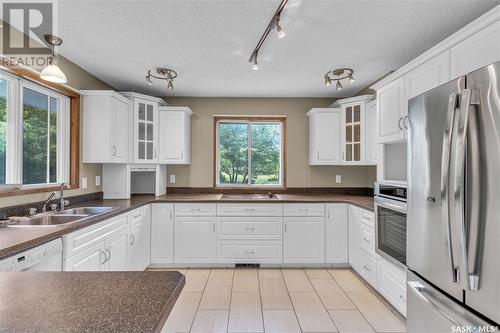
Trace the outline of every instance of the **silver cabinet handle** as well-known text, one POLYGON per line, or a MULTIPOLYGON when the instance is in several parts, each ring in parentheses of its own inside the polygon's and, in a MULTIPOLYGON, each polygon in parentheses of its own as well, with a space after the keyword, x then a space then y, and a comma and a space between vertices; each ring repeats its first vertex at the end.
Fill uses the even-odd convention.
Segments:
POLYGON ((287 232, 287 223, 284 223, 284 232, 287 232))
POLYGON ((409 117, 408 119, 408 115, 406 115, 403 120, 403 125, 406 130, 408 129, 408 125, 407 125, 409 117))
POLYGON ((371 271, 371 269, 370 269, 365 265, 363 265, 364 270, 367 271, 371 271))
POLYGON ((216 232, 216 228, 215 223, 212 225, 212 229, 214 233, 216 232))
POLYGON ((449 97, 446 118, 446 124, 443 136, 441 171, 441 196, 442 206, 441 213, 442 221, 445 225, 447 244, 449 248, 449 261, 452 281, 457 284, 458 280, 458 268, 455 262, 455 257, 451 234, 450 199, 451 199, 450 192, 450 184, 449 171, 451 164, 450 158, 452 147, 452 135, 454 131, 455 117, 458 100, 458 94, 451 94, 449 97))
POLYGON ((253 227, 249 228, 251 227, 245 227, 244 230, 249 231, 253 231, 256 229, 253 227))
POLYGON ((154 149, 154 159, 158 158, 157 157, 157 151, 158 150, 154 149))
POLYGON ((131 237, 131 241, 130 245, 133 245, 135 242, 135 237, 132 233, 130 236, 131 237))
POLYGON ((173 217, 173 211, 171 210, 169 211, 170 217, 171 220, 173 217))
POLYGON ((327 218, 330 218, 330 211, 328 208, 327 213, 327 218))
POLYGON ((371 241, 365 237, 363 237, 363 240, 368 243, 371 243, 371 241))
POLYGON ((256 253, 253 251, 245 251, 245 254, 249 255, 253 255, 256 253))
POLYGON ((403 117, 400 117, 398 121, 398 126, 401 132, 402 130, 403 132, 403 129, 401 125, 401 120, 402 122, 403 117))
POLYGON ((346 152, 342 151, 342 160, 345 161, 345 153, 346 152))
POLYGON ((185 150, 181 149, 181 159, 185 158, 184 157, 184 151, 185 150))
POLYGON ((112 155, 115 156, 116 156, 117 152, 116 146, 113 145, 112 147, 113 151, 112 155))
POLYGON ((319 151, 317 151, 317 158, 318 162, 320 158, 319 154, 319 151))
POLYGON ((407 283, 410 288, 409 291, 412 292, 421 299, 421 300, 430 305, 439 313, 445 317, 447 319, 454 324, 458 326, 459 326, 463 325, 456 320, 439 306, 424 295, 425 290, 425 286, 419 282, 417 281, 408 281, 407 283))
POLYGON ((100 252, 104 255, 104 261, 100 263, 102 264, 100 265, 104 265, 107 261, 107 256, 106 252, 107 254, 107 249, 104 250, 100 252))

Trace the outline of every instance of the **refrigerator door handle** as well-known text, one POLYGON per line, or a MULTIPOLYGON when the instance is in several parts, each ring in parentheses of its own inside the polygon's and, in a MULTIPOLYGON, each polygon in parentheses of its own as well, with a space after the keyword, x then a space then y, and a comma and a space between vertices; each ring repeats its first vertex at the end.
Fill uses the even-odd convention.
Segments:
POLYGON ((462 324, 455 319, 438 305, 430 299, 424 295, 425 290, 425 286, 421 283, 417 281, 408 281, 407 283, 410 289, 409 291, 413 292, 416 296, 420 298, 421 300, 430 305, 439 313, 444 317, 455 325, 458 326, 462 326, 462 324))
POLYGON ((465 158, 467 138, 467 133, 471 106, 479 104, 478 92, 466 88, 461 95, 461 106, 458 113, 456 146, 455 157, 453 199, 454 201, 453 206, 455 217, 458 217, 460 234, 461 252, 463 259, 464 269, 466 273, 465 286, 466 290, 478 290, 478 283, 479 277, 474 272, 470 274, 467 241, 468 238, 467 233, 468 228, 464 210, 465 204, 464 188, 465 178, 465 158))
POLYGON ((456 94, 449 95, 448 106, 446 117, 446 125, 443 137, 441 173, 441 183, 442 221, 444 224, 445 235, 448 247, 449 247, 449 259, 452 281, 456 284, 459 280, 459 271, 455 261, 457 256, 455 256, 451 233, 450 202, 450 160, 452 147, 456 110, 458 106, 458 95, 456 94))

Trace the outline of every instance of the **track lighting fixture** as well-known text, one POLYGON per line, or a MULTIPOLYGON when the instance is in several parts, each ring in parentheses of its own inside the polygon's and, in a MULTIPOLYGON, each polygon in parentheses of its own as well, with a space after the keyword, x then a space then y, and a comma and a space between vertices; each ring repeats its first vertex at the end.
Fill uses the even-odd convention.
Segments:
POLYGON ((160 80, 167 80, 167 90, 173 90, 174 86, 173 85, 173 81, 177 76, 177 72, 171 69, 167 68, 158 68, 156 69, 157 75, 153 75, 149 69, 145 77, 146 83, 151 86, 153 83, 151 79, 152 78, 160 80))
POLYGON ((253 51, 250 56, 248 61, 254 64, 253 65, 252 70, 258 70, 257 61, 257 55, 264 42, 272 30, 276 29, 278 34, 278 38, 280 39, 286 36, 286 35, 281 26, 279 22, 281 14, 288 2, 288 0, 282 0, 275 13, 271 19, 253 51))
POLYGON ((282 28, 279 22, 279 16, 276 21, 276 29, 278 33, 278 39, 280 39, 286 36, 286 34, 282 29, 282 28))
POLYGON ((333 83, 331 82, 336 82, 336 90, 340 91, 343 87, 341 80, 348 79, 351 83, 355 81, 353 75, 354 71, 350 68, 338 68, 340 69, 335 69, 327 72, 324 76, 325 82, 325 86, 329 86, 333 83))
POLYGON ((52 45, 52 54, 49 58, 48 62, 48 66, 44 68, 40 74, 40 77, 44 80, 51 82, 58 83, 66 83, 67 79, 65 75, 59 67, 56 62, 57 58, 55 54, 55 46, 58 46, 62 44, 62 39, 53 35, 47 34, 43 36, 48 44, 52 45))
POLYGON ((259 69, 257 61, 257 54, 256 54, 253 59, 253 64, 252 68, 253 70, 257 70, 259 69))

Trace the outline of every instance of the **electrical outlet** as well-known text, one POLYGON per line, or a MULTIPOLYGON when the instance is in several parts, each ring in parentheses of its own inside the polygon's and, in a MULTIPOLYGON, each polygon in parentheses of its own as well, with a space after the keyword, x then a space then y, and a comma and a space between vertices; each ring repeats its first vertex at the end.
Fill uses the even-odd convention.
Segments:
POLYGON ((81 189, 86 189, 88 188, 88 184, 87 179, 86 177, 82 177, 81 180, 81 189))
POLYGON ((101 184, 101 178, 98 174, 96 177, 95 175, 95 186, 100 186, 101 184))
POLYGON ((170 183, 172 184, 176 182, 175 174, 171 174, 170 177, 170 183))
POLYGON ((336 183, 341 183, 342 181, 342 176, 340 175, 336 175, 336 183))

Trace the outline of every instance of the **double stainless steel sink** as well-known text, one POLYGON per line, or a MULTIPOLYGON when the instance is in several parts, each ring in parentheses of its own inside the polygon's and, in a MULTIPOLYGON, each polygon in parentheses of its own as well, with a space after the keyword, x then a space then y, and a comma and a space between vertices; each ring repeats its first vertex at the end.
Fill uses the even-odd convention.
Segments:
POLYGON ((42 226, 63 226, 84 221, 88 218, 91 217, 109 212, 115 209, 114 207, 99 207, 77 207, 54 213, 44 213, 32 216, 32 217, 12 221, 5 225, 7 227, 19 227, 42 226))

